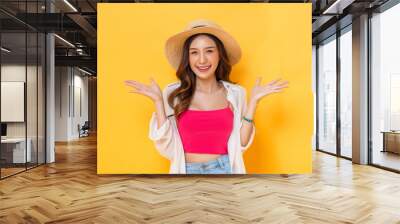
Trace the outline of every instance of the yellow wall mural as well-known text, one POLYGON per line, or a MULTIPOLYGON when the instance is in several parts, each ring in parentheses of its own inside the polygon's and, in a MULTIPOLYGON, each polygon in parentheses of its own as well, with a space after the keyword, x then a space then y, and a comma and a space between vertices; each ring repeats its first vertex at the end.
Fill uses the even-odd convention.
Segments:
POLYGON ((250 148, 246 150, 243 156, 247 173, 260 174, 293 173, 310 173, 312 169, 313 97, 312 90, 311 59, 311 4, 224 3, 214 4, 193 3, 183 4, 155 4, 151 3, 135 4, 120 4, 100 3, 98 7, 98 152, 98 174, 155 174, 168 173, 170 161, 161 156, 155 148, 154 144, 149 138, 149 121, 155 109, 153 103, 145 97, 129 93, 129 89, 124 84, 124 80, 137 80, 147 84, 152 76, 163 89, 167 84, 177 81, 173 67, 167 61, 164 50, 166 40, 171 36, 183 30, 190 21, 201 19, 213 20, 236 39, 242 50, 242 59, 232 67, 231 80, 246 88, 248 96, 258 76, 263 77, 263 83, 279 78, 290 81, 290 86, 282 93, 268 96, 259 103, 254 119, 256 130, 254 141, 250 148))

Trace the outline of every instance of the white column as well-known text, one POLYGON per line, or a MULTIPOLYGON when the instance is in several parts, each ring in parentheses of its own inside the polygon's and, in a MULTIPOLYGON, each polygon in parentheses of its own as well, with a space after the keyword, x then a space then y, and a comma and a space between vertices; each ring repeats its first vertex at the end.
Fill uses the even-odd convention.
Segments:
POLYGON ((353 66, 352 93, 353 97, 352 102, 352 159, 354 163, 361 164, 368 164, 368 15, 364 14, 359 17, 353 19, 352 30, 353 31, 352 38, 353 54, 352 58, 353 66))
POLYGON ((47 144, 46 153, 46 163, 51 163, 55 161, 55 147, 54 143, 55 127, 55 74, 54 70, 55 66, 55 57, 54 50, 55 46, 54 41, 54 34, 47 34, 46 39, 46 50, 47 48, 46 55, 47 64, 46 71, 46 83, 47 87, 46 96, 46 101, 47 105, 46 112, 47 117, 46 118, 46 146, 47 144))
MULTIPOLYGON (((46 163, 50 163, 55 162, 55 146, 54 142, 55 128, 55 45, 54 34, 50 33, 46 35, 46 163)), ((51 1, 46 1, 47 12, 54 12, 54 7, 51 1)))

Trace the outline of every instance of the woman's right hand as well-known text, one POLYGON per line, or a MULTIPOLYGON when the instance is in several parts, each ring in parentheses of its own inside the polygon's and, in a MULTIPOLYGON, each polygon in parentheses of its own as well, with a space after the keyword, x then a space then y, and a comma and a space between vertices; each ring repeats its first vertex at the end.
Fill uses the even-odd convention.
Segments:
POLYGON ((162 92, 158 84, 151 78, 150 85, 147 85, 134 80, 126 80, 125 83, 127 86, 131 87, 135 88, 129 92, 131 93, 137 93, 146 96, 150 98, 155 102, 153 103, 158 103, 163 102, 163 99, 162 92))

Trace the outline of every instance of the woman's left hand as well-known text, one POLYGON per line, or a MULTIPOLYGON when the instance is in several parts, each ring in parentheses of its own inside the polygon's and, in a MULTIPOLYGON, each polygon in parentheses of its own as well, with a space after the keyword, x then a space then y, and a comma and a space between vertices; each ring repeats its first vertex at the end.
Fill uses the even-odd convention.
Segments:
POLYGON ((277 79, 272 81, 265 85, 261 85, 262 78, 260 76, 256 81, 255 85, 253 88, 251 92, 250 99, 251 102, 256 103, 264 97, 271 94, 281 92, 283 91, 283 89, 288 87, 288 81, 281 81, 281 79, 277 79))

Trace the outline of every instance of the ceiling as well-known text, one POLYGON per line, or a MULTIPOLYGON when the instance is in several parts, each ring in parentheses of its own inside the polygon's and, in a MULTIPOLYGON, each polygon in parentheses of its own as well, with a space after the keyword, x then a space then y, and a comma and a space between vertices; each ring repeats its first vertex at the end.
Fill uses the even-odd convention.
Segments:
MULTIPOLYGON (((0 0, 0 21, 2 33, 2 46, 7 45, 15 50, 14 54, 25 53, 25 40, 24 35, 25 31, 54 32, 61 38, 55 38, 56 50, 56 65, 64 65, 85 67, 89 70, 96 72, 97 62, 97 47, 96 43, 97 35, 97 13, 96 6, 98 2, 119 3, 126 3, 151 2, 155 3, 176 2, 250 2, 257 3, 261 2, 278 3, 312 3, 313 7, 313 15, 312 19, 313 27, 313 43, 316 43, 336 32, 337 28, 343 27, 351 23, 352 17, 368 10, 374 9, 389 0, 338 0, 300 0, 254 0, 246 1, 234 0, 228 1, 218 0, 187 1, 155 0, 153 1, 147 0, 47 0, 46 6, 46 0, 24 1, 26 0, 0 0), (73 47, 61 39, 66 40, 75 46, 73 47)), ((33 52, 36 47, 36 42, 30 43, 31 36, 28 41, 28 45, 27 52, 33 52)))

